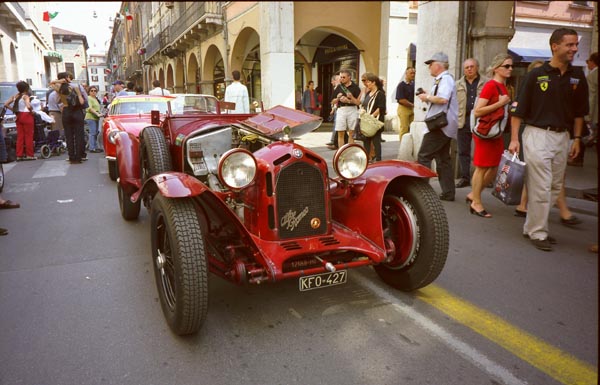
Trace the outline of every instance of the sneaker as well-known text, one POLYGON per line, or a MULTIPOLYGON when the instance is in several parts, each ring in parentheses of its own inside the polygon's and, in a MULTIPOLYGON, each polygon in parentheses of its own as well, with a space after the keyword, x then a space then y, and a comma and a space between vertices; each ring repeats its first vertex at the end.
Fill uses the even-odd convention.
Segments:
POLYGON ((33 160, 37 160, 37 157, 33 156, 25 156, 27 157, 22 157, 22 160, 28 161, 33 160))
POLYGON ((544 251, 552 251, 553 247, 551 243, 548 238, 544 239, 531 239, 532 244, 538 249, 544 251))
POLYGON ((87 154, 85 155, 81 158, 81 161, 87 161, 88 159, 87 154))

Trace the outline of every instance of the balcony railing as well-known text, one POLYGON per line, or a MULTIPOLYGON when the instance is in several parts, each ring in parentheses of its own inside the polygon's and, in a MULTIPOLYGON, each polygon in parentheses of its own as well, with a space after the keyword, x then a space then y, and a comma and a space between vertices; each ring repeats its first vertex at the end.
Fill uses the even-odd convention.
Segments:
POLYGON ((204 21, 213 23, 218 20, 219 25, 222 17, 222 13, 221 2, 193 2, 190 6, 183 10, 178 17, 178 22, 170 27, 170 35, 172 39, 176 39, 186 31, 195 25, 204 21))

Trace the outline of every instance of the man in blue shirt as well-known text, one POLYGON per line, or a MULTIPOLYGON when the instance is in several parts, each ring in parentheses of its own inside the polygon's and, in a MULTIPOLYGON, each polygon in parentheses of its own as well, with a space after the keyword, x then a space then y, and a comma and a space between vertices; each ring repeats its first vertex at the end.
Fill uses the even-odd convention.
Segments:
POLYGON ((450 153, 451 138, 456 139, 458 126, 458 106, 455 83, 453 78, 448 71, 448 56, 442 52, 438 52, 425 62, 429 67, 430 74, 435 78, 434 84, 430 92, 418 95, 422 102, 429 102, 429 108, 426 114, 426 118, 431 117, 445 110, 448 124, 442 128, 425 133, 418 155, 418 163, 430 168, 432 160, 436 159, 436 169, 442 192, 440 196, 440 200, 455 201, 455 188, 450 153))

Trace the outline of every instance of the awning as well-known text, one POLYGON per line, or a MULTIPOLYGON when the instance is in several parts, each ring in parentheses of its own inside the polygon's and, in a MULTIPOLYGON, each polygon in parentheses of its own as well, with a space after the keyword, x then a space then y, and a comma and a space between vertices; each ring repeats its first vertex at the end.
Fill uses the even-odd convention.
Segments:
POLYGON ((46 57, 49 62, 61 62, 63 61, 63 57, 62 54, 56 51, 52 51, 48 50, 50 51, 45 51, 44 56, 45 57, 46 57))
POLYGON ((508 53, 512 56, 515 63, 524 62, 530 63, 535 60, 541 60, 546 61, 550 60, 552 55, 550 49, 521 48, 508 48, 508 53))

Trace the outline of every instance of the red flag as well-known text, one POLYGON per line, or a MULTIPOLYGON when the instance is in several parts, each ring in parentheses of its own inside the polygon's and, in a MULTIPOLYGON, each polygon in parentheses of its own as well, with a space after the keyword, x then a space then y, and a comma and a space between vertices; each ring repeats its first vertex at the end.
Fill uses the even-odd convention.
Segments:
POLYGON ((57 16, 58 12, 53 12, 51 13, 47 11, 43 12, 43 21, 48 22, 53 19, 57 16))

